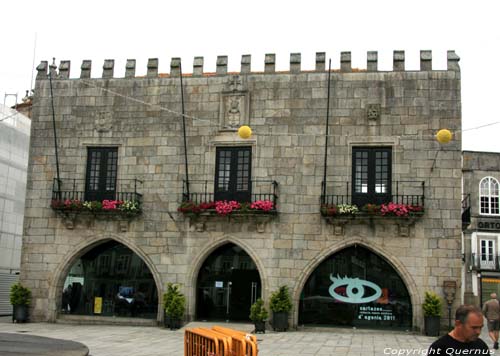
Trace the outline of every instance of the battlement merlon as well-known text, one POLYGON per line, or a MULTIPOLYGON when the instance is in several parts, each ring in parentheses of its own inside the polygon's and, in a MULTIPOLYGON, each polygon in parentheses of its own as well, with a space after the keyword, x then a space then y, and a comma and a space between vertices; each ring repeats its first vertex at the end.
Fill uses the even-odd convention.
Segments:
MULTIPOLYGON (((315 70, 302 70, 301 65, 301 53, 290 53, 290 61, 289 72, 293 74, 304 72, 325 72, 326 52, 316 52, 315 70)), ((69 79, 71 63, 68 59, 60 62, 58 72, 55 68, 52 72, 52 79, 69 79)), ((394 50, 393 55, 393 72, 399 72, 405 71, 405 52, 401 50, 394 50)), ((420 71, 432 71, 432 50, 420 50, 420 71)), ((353 72, 350 52, 345 51, 340 53, 340 73, 353 72)), ((460 57, 452 50, 448 50, 447 55, 447 71, 460 71, 459 63, 460 57)), ((228 74, 228 56, 217 56, 215 75, 223 76, 228 74)), ((368 51, 366 72, 378 72, 378 51, 368 51)), ((265 55, 264 74, 271 74, 276 73, 276 54, 270 53, 265 55)), ((159 76, 158 70, 159 58, 149 58, 147 65, 147 78, 155 78, 159 76)), ((103 66, 102 79, 109 79, 114 78, 114 59, 105 59, 103 66)), ((200 77, 204 75, 204 57, 194 57, 192 77, 200 77)), ((175 57, 170 60, 170 77, 179 77, 181 70, 181 58, 175 57)), ((48 70, 54 66, 49 66, 47 61, 42 61, 37 67, 37 80, 48 79, 48 70)), ((244 75, 253 73, 251 69, 251 55, 242 55, 241 60, 241 68, 240 73, 244 75)), ((136 59, 126 59, 125 78, 134 78, 136 71, 136 59)), ((80 79, 91 78, 92 61, 88 60, 83 60, 81 67, 80 79)))

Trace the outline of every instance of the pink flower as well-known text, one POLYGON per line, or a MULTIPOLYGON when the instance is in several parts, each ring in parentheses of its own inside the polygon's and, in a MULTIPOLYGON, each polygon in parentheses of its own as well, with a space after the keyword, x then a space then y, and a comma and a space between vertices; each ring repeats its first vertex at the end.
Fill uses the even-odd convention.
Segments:
POLYGON ((81 208, 82 204, 82 203, 80 200, 76 199, 70 200, 72 199, 67 199, 65 200, 64 201, 64 208, 67 209, 73 209, 77 210, 81 208))
POLYGON ((234 210, 240 209, 241 207, 240 203, 239 203, 235 201, 229 201, 223 200, 225 201, 216 201, 215 204, 215 209, 218 214, 224 216, 229 214, 234 210))
POLYGON ((251 209, 260 210, 266 211, 267 212, 273 209, 274 208, 274 204, 272 201, 266 200, 260 200, 253 202, 250 206, 251 209))
POLYGON ((383 215, 408 216, 410 212, 423 211, 423 208, 419 207, 415 207, 405 204, 399 204, 391 202, 386 205, 387 204, 382 204, 380 210, 381 215, 383 215))
POLYGON ((119 206, 119 205, 123 204, 123 201, 115 200, 103 200, 102 204, 102 208, 105 210, 114 210, 118 208, 119 206))

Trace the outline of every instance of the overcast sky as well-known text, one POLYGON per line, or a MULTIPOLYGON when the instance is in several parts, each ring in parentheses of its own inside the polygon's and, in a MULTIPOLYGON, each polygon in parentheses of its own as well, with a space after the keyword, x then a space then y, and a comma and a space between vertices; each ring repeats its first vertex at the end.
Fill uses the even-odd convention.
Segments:
MULTIPOLYGON (((59 1, 40 2, 31 0, 2 2, 1 11, 0 31, 2 38, 2 53, 0 57, 0 99, 3 104, 5 93, 18 93, 20 100, 31 84, 34 58, 36 67, 41 60, 71 60, 71 77, 78 77, 82 59, 92 59, 92 77, 101 77, 104 59, 115 59, 115 77, 123 76, 126 59, 137 59, 137 75, 145 74, 147 58, 159 58, 159 71, 169 73, 170 57, 182 57, 184 72, 191 72, 193 56, 205 56, 205 71, 215 71, 216 55, 229 55, 229 70, 239 71, 242 54, 252 54, 252 70, 263 70, 264 53, 277 53, 277 70, 288 70, 290 52, 302 52, 302 69, 314 69, 315 52, 326 52, 334 69, 340 68, 340 51, 352 51, 353 67, 366 68, 366 52, 372 50, 379 51, 379 70, 392 70, 392 50, 406 50, 406 69, 419 69, 419 53, 420 49, 433 50, 433 69, 446 69, 446 50, 453 49, 461 57, 463 136, 463 149, 468 150, 500 152, 500 124, 472 130, 468 129, 500 121, 498 105, 500 101, 500 12, 494 1, 428 0, 412 1, 396 0, 336 1, 283 1, 263 0, 241 1, 237 0, 199 1, 191 0, 175 1, 94 1, 59 1)), ((13 97, 7 97, 7 105, 12 103, 13 97)))

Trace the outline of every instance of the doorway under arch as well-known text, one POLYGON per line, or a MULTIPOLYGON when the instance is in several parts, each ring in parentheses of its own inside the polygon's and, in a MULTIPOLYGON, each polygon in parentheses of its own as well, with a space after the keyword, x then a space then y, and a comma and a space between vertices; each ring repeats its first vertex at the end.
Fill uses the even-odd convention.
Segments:
POLYGON ((61 299, 61 313, 80 315, 91 315, 142 318, 156 319, 158 306, 158 293, 155 281, 151 272, 145 262, 136 253, 126 246, 114 240, 108 240, 95 246, 85 253, 72 264, 65 279, 61 299))
POLYGON ((199 270, 196 286, 196 319, 201 320, 249 321, 250 306, 261 296, 261 282, 259 272, 254 261, 244 249, 234 243, 227 243, 213 251, 206 259, 199 270))
POLYGON ((299 324, 303 325, 328 326, 341 326, 373 328, 394 328, 409 329, 412 325, 412 307, 410 295, 407 288, 399 274, 385 259, 365 247, 356 245, 346 248, 331 255, 320 264, 309 277, 300 295, 299 308, 299 324))

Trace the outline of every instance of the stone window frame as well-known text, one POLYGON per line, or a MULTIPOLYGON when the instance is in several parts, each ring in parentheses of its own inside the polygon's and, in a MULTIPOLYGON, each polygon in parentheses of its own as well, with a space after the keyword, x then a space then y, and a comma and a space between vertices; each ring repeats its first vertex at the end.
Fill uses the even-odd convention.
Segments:
POLYGON ((495 216, 500 216, 500 185, 499 181, 495 178, 491 176, 486 177, 482 178, 479 184, 479 200, 478 198, 479 213, 480 215, 495 216), (483 198, 486 198, 485 206, 485 210, 483 210, 483 198), (496 206, 496 212, 492 212, 493 208, 493 202, 496 206), (487 188, 487 192, 483 193, 483 187, 487 188), (491 192, 496 189, 496 194, 491 192), (494 199, 497 201, 495 203, 494 199))

